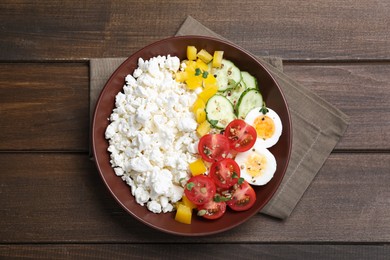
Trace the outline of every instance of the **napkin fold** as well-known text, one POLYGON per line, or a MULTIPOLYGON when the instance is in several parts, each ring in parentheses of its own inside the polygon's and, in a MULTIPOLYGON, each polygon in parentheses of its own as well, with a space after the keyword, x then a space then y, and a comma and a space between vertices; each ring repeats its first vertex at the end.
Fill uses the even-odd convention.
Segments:
MULTIPOLYGON (((260 212, 280 219, 285 219, 291 214, 306 190, 339 140, 348 126, 348 116, 329 103, 301 85, 282 72, 282 59, 275 57, 258 57, 278 82, 284 94, 288 104, 291 116, 293 133, 292 150, 290 161, 284 177, 278 189, 272 198, 268 203, 260 212)), ((90 114, 92 115, 98 95, 108 79, 115 70, 126 58, 98 58, 90 60, 90 114)), ((177 32, 175 36, 186 35, 199 35, 215 37, 226 40, 221 36, 206 27, 190 16, 189 15, 177 32)))

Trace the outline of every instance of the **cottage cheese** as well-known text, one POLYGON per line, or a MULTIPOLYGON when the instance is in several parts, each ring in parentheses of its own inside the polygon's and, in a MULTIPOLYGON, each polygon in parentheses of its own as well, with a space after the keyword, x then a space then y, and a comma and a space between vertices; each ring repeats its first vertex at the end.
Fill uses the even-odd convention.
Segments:
POLYGON ((173 77, 174 73, 180 69, 180 58, 168 56, 155 57, 145 61, 141 57, 138 62, 138 68, 134 70, 133 74, 126 76, 123 91, 117 94, 115 101, 115 107, 109 119, 110 123, 105 132, 105 137, 109 142, 110 162, 116 175, 121 177, 131 188, 131 192, 137 202, 155 213, 169 212, 174 209, 173 204, 181 199, 184 191, 183 186, 189 178, 188 164, 196 159, 195 156, 198 139, 195 131, 197 126, 194 116, 190 109, 197 97, 196 93, 188 91, 184 85, 175 81, 173 77))

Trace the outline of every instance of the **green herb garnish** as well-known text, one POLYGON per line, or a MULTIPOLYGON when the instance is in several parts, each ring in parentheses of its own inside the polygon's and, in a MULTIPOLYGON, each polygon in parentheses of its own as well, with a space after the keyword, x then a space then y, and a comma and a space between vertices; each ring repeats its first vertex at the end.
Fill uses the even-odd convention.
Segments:
POLYGON ((229 198, 222 196, 218 194, 215 195, 213 200, 216 202, 225 202, 231 200, 231 198, 229 198))
POLYGON ((195 76, 198 76, 202 74, 202 73, 201 69, 197 68, 195 70, 195 76))
POLYGON ((240 185, 244 183, 245 179, 244 181, 244 178, 240 177, 242 178, 239 178, 237 183, 240 185))
POLYGON ((258 111, 265 115, 265 113, 266 115, 269 111, 266 106, 265 102, 263 102, 263 104, 260 110, 258 111))
POLYGON ((196 185, 192 182, 190 182, 186 184, 186 188, 190 191, 192 190, 192 188, 196 185))

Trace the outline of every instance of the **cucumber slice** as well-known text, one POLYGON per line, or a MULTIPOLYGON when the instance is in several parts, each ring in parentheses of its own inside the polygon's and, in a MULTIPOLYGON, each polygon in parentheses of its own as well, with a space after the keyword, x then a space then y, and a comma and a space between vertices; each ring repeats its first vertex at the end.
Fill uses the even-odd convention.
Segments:
POLYGON ((234 109, 232 103, 225 97, 221 95, 217 94, 213 96, 207 101, 205 109, 207 120, 210 124, 216 128, 220 129, 224 129, 230 122, 236 118, 234 111, 234 109))
POLYGON ((223 59, 222 62, 221 68, 218 68, 214 69, 213 73, 217 80, 219 91, 226 91, 226 90, 235 88, 237 84, 241 81, 241 71, 234 64, 234 63, 228 60, 223 59))
POLYGON ((234 89, 230 89, 224 92, 224 94, 226 97, 233 105, 236 108, 238 101, 241 95, 247 88, 244 82, 242 81, 237 84, 237 85, 234 89))
POLYGON ((256 89, 258 86, 257 79, 249 73, 245 71, 243 71, 241 72, 242 76, 242 79, 245 84, 247 87, 247 89, 252 89, 250 88, 256 89))
POLYGON ((246 89, 242 94, 238 102, 236 111, 237 113, 237 117, 244 120, 248 112, 254 108, 258 107, 262 107, 263 103, 263 99, 261 94, 259 90, 257 89, 246 89))

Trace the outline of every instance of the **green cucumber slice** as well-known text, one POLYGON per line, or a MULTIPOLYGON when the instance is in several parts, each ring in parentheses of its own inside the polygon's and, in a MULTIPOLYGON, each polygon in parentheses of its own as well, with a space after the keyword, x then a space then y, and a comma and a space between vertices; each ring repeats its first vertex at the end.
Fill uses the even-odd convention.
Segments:
POLYGON ((207 101, 205 111, 206 109, 206 117, 208 122, 214 127, 220 129, 224 129, 230 122, 236 118, 234 111, 234 108, 232 104, 226 97, 222 95, 217 94, 213 96, 207 101))
POLYGON ((236 109, 238 101, 241 95, 247 88, 244 82, 242 81, 238 83, 234 89, 230 89, 224 92, 224 94, 228 100, 232 103, 235 108, 236 109))
POLYGON ((248 112, 254 108, 263 106, 263 98, 259 90, 257 89, 246 89, 242 94, 237 104, 237 108, 236 113, 237 111, 237 117, 240 119, 245 119, 246 116, 248 112))
POLYGON ((217 80, 219 91, 225 91, 229 89, 234 89, 236 86, 241 80, 241 72, 238 67, 235 66, 233 62, 230 61, 223 58, 221 68, 215 68, 212 73, 213 73, 217 80))
POLYGON ((258 86, 257 79, 249 73, 245 71, 243 71, 241 72, 242 76, 242 79, 245 84, 247 87, 247 89, 256 89, 258 86))

